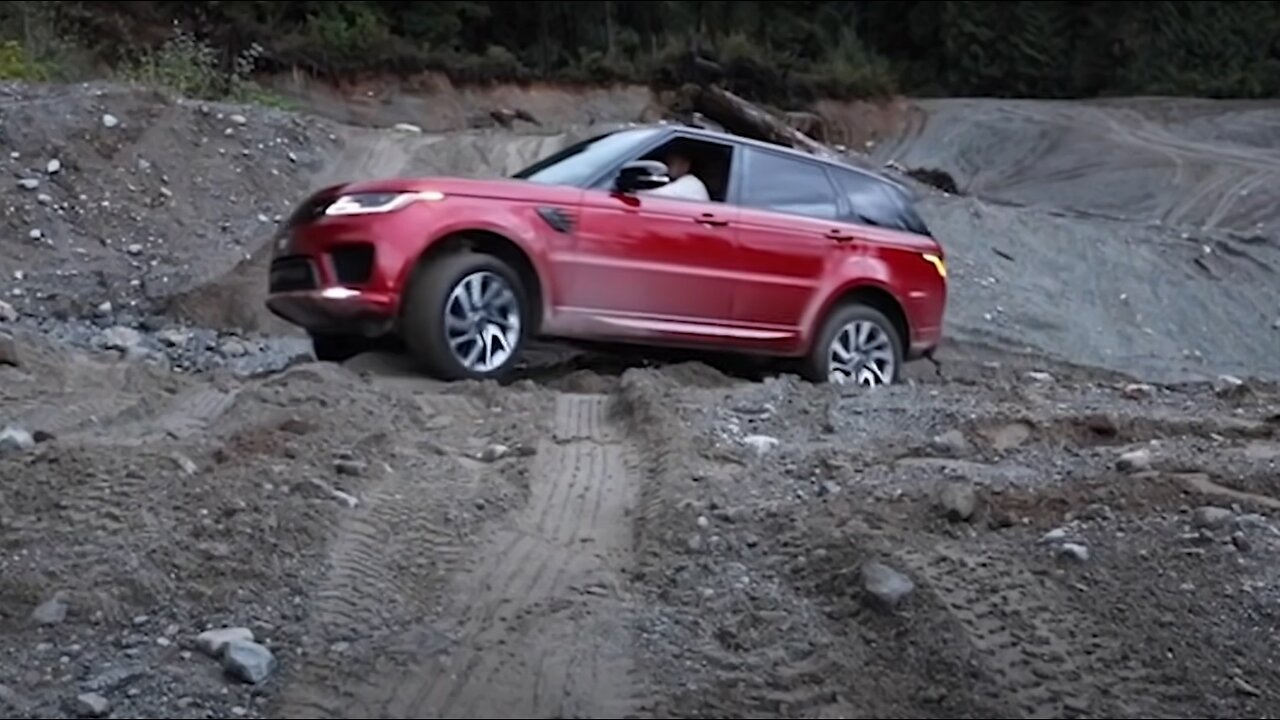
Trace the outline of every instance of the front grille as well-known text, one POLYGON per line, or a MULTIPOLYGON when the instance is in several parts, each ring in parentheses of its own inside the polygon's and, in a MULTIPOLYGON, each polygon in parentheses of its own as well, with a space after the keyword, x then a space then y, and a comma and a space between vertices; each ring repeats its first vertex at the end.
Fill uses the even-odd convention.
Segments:
POLYGON ((357 285, 367 282, 372 272, 374 257, 374 250, 372 245, 368 243, 352 243, 338 247, 331 251, 330 255, 338 282, 344 285, 357 285))
POLYGON ((291 256, 276 259, 272 262, 269 277, 269 285, 271 293, 310 290, 315 289, 318 285, 313 265, 310 259, 302 256, 291 256))

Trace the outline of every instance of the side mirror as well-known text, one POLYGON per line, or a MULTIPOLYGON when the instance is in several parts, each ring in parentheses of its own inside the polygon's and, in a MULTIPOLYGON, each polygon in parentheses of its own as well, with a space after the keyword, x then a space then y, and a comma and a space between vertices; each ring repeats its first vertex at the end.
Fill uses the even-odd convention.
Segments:
POLYGON ((639 160, 625 164, 620 170, 615 181, 615 189, 619 192, 626 194, 641 190, 648 190, 668 184, 671 180, 667 166, 660 161, 646 160, 639 160))

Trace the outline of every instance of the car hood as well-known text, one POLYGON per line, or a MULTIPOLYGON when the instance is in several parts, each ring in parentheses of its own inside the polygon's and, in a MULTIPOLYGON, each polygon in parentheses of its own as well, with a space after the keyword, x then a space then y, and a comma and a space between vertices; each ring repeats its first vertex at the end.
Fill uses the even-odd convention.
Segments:
POLYGON ((432 190, 451 195, 531 202, 573 202, 580 196, 582 190, 566 186, 546 185, 522 180, 508 179, 475 179, 442 176, 438 177, 392 178, 342 184, 329 187, 317 192, 313 197, 320 198, 360 193, 413 192, 432 190))

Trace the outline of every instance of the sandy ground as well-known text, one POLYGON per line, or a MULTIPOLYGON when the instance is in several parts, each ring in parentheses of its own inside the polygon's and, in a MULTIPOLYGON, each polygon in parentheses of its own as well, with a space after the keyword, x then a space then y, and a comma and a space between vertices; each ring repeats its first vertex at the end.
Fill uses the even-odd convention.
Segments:
POLYGON ((1280 606, 1280 289, 1271 174, 1267 108, 1142 101, 1131 106, 937 101, 909 108, 872 157, 953 172, 965 196, 929 195, 924 210, 950 252, 954 271, 948 347, 898 387, 863 395, 713 364, 539 353, 515 384, 437 383, 410 373, 396 356, 363 355, 342 366, 311 362, 298 338, 262 312, 263 240, 301 193, 347 176, 508 172, 608 120, 634 120, 632 104, 607 119, 601 96, 532 134, 490 129, 409 133, 350 127, 313 116, 171 101, 114 87, 0 88, 0 163, 12 181, 0 188, 0 330, 13 337, 17 365, 0 363, 0 424, 30 431, 34 445, 0 439, 0 708, 10 717, 884 717, 1269 717, 1280 713, 1280 655, 1271 639, 1280 606), (234 652, 210 653, 199 633, 242 627, 234 652), (1128 159, 1156 146, 1161 161, 1128 159), (1236 200, 1244 188, 1272 203, 1236 200))

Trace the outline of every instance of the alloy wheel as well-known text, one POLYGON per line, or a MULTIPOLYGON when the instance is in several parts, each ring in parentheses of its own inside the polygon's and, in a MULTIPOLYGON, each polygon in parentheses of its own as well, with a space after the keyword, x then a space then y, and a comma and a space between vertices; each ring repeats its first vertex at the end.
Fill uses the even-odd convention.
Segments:
POLYGON ((893 343, 888 333, 876 323, 866 320, 855 320, 845 325, 834 335, 828 350, 828 374, 829 382, 838 384, 855 383, 862 386, 875 387, 890 384, 896 373, 893 343))
POLYGON ((510 284, 500 275, 491 271, 483 270, 466 275, 454 287, 447 297, 444 308, 444 325, 447 343, 454 357, 467 369, 473 372, 488 373, 503 366, 515 353, 521 334, 521 310, 517 296, 510 284))

